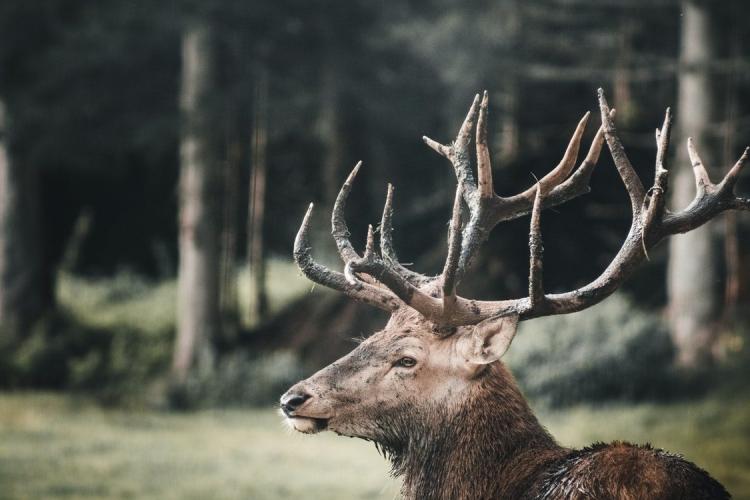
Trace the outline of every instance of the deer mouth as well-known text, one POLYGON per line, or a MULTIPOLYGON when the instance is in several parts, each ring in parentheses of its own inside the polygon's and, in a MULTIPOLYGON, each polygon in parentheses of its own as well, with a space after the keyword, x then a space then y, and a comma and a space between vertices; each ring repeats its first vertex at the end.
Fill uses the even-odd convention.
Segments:
POLYGON ((326 430, 328 426, 328 418, 320 418, 292 415, 293 416, 288 416, 286 420, 290 427, 299 432, 307 434, 314 434, 326 430))

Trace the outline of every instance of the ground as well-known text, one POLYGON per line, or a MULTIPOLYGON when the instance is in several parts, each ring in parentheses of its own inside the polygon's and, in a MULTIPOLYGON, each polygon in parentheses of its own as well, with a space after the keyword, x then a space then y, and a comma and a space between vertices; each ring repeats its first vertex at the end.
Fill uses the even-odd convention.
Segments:
MULTIPOLYGON (((306 436, 288 432, 274 410, 215 410, 184 414, 101 408, 87 400, 57 394, 0 394, 0 499, 119 498, 160 499, 281 499, 285 498, 326 499, 391 499, 397 496, 398 483, 387 476, 387 465, 370 444, 329 434, 306 436)), ((739 499, 750 499, 750 401, 709 399, 690 403, 625 405, 597 408, 582 406, 571 409, 539 412, 541 420, 562 443, 575 446, 618 438, 653 444, 680 453, 710 471, 739 499)))

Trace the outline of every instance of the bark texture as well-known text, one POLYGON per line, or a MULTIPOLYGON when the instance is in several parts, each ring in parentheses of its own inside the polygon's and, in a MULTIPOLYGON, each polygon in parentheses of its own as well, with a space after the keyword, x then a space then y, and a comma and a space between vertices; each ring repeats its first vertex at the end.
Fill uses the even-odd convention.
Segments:
POLYGON ((180 147, 181 168, 179 186, 180 204, 179 225, 178 328, 173 361, 173 380, 177 387, 183 386, 193 371, 204 373, 211 370, 214 358, 212 343, 220 323, 219 298, 221 203, 221 175, 218 134, 216 130, 215 109, 211 97, 215 92, 217 74, 212 31, 206 24, 198 23, 187 27, 182 40, 182 73, 180 106, 183 123, 180 147))
MULTIPOLYGON (((671 239, 669 249, 668 284, 670 331, 677 353, 677 365, 690 370, 710 363, 715 334, 715 322, 718 315, 718 297, 715 289, 719 278, 717 263, 719 250, 713 240, 713 226, 709 223, 686 234, 677 235, 671 239)), ((708 125, 713 122, 714 86, 709 69, 716 56, 713 40, 711 15, 709 2, 685 1, 683 7, 679 82, 678 82, 677 129, 682 143, 689 133, 702 150, 711 152, 708 125)), ((678 148, 676 162, 681 168, 675 168, 672 192, 672 206, 677 210, 684 208, 694 199, 695 183, 691 170, 683 167, 690 163, 686 148, 678 148)), ((711 164, 716 157, 708 154, 707 163, 711 164)))
POLYGON ((9 145, 9 134, 10 126, 8 114, 4 102, 0 98, 0 334, 6 335, 10 338, 18 337, 43 311, 47 303, 42 262, 42 253, 39 223, 38 172, 34 167, 25 168, 13 162, 9 145))

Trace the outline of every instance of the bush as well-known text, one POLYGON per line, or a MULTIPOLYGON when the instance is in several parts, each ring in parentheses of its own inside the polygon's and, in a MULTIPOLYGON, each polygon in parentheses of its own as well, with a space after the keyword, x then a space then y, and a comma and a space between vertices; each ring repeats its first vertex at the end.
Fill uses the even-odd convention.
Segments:
POLYGON ((7 388, 26 388, 65 389, 90 393, 98 397, 103 403, 119 403, 133 399, 142 399, 145 390, 155 379, 167 369, 171 354, 173 332, 166 330, 158 332, 147 332, 131 328, 94 328, 80 323, 70 314, 59 312, 37 322, 26 337, 18 342, 0 349, 0 371, 3 375, 1 384, 7 388))
POLYGON ((656 314, 637 309, 625 296, 616 294, 594 308, 575 314, 543 318, 523 323, 506 359, 524 391, 534 400, 553 405, 568 404, 583 401, 600 401, 612 399, 638 400, 657 397, 662 398, 673 396, 682 391, 672 367, 673 351, 666 327, 656 314))
POLYGON ((188 382, 185 389, 177 393, 170 394, 170 403, 172 407, 183 408, 190 408, 212 406, 262 406, 275 405, 282 393, 304 376, 298 358, 292 351, 282 350, 253 355, 240 351, 226 354, 219 359, 213 372, 205 374, 194 374, 188 382))
MULTIPOLYGON (((6 388, 27 388, 71 390, 92 395, 105 404, 162 404, 166 393, 175 331, 176 283, 172 280, 153 282, 131 273, 124 272, 110 278, 84 278, 62 273, 59 280, 58 292, 59 304, 58 310, 41 319, 19 340, 0 334, 0 386, 6 388)), ((185 391, 172 403, 178 406, 241 405, 266 405, 277 401, 280 393, 301 376, 296 357, 288 351, 251 355, 239 346, 223 345, 214 370, 204 374, 196 373, 185 391)))

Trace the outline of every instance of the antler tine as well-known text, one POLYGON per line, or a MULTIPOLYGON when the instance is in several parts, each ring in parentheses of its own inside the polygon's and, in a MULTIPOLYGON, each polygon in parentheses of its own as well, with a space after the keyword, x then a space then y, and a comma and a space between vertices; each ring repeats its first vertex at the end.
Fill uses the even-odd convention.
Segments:
POLYGON ((486 90, 480 102, 480 95, 476 94, 464 121, 461 126, 457 135, 451 146, 444 146, 425 136, 423 138, 426 144, 448 159, 453 166, 459 187, 465 201, 470 209, 471 216, 467 225, 461 245, 455 272, 455 281, 459 282, 467 268, 470 258, 484 239, 476 236, 486 205, 486 201, 492 199, 484 196, 476 196, 478 189, 472 173, 470 156, 468 148, 475 119, 479 116, 477 131, 477 149, 478 175, 483 183, 483 192, 492 191, 491 169, 486 141, 486 119, 488 103, 488 96, 486 90))
POLYGON ((655 161, 657 177, 661 171, 666 171, 666 165, 667 151, 669 146, 669 142, 671 134, 671 123, 672 121, 671 108, 667 107, 665 113, 664 121, 661 129, 656 130, 657 151, 656 158, 656 163, 655 161))
POLYGON ((356 276, 354 267, 357 262, 368 262, 373 261, 376 257, 374 250, 374 231, 371 223, 368 227, 368 231, 366 241, 366 248, 363 257, 350 260, 345 264, 344 275, 349 283, 353 285, 361 280, 356 276))
MULTIPOLYGON (((581 192, 588 192, 590 179, 598 160, 605 141, 604 134, 604 128, 602 124, 599 128, 591 144, 588 152, 578 169, 576 169, 570 177, 550 192, 545 198, 549 206, 553 206, 561 203, 565 201, 564 197, 570 192, 576 190, 584 190, 581 192)), ((610 116, 614 117, 615 113, 615 109, 610 109, 610 116)))
POLYGON ((443 145, 423 135, 423 140, 427 145, 450 161, 453 165, 459 183, 463 190, 463 194, 468 204, 468 198, 473 195, 476 190, 476 186, 471 169, 471 161, 468 149, 472 131, 480 102, 480 95, 476 94, 471 106, 454 142, 449 146, 443 145))
POLYGON ((530 262, 529 269, 529 308, 532 310, 541 306, 544 300, 543 273, 543 261, 542 257, 543 249, 543 244, 541 234, 541 209, 543 196, 542 185, 539 181, 536 187, 536 194, 531 217, 529 237, 530 262))
POLYGON ((456 277, 459 259, 459 255, 461 244, 461 204, 462 196, 460 187, 457 187, 452 212, 452 216, 449 227, 448 246, 448 251, 442 275, 443 301, 444 314, 447 315, 454 308, 456 301, 456 288, 457 284, 456 277))
POLYGON ((374 258, 375 254, 374 249, 374 230, 372 224, 368 224, 368 230, 366 242, 366 247, 364 255, 364 259, 370 259, 374 258))
POLYGON ((342 260, 346 263, 360 257, 354 249, 349 239, 350 235, 344 215, 345 206, 354 181, 362 165, 362 161, 358 161, 340 189, 334 204, 331 221, 332 227, 332 235, 342 260))
POLYGON ((700 163, 700 168, 694 170, 697 178, 705 179, 706 184, 704 190, 699 188, 695 198, 687 207, 680 212, 666 215, 661 223, 663 236, 689 231, 703 224, 723 211, 731 209, 742 210, 750 210, 750 199, 739 197, 735 195, 734 189, 740 173, 750 153, 747 147, 739 159, 718 185, 711 183, 707 176, 703 175, 704 168, 694 144, 690 140, 689 149, 692 153, 691 160, 695 166, 696 160, 700 163))
POLYGON ((492 170, 489 149, 487 143, 487 119, 489 99, 487 90, 485 90, 481 101, 478 120, 477 119, 476 138, 477 172, 479 192, 481 197, 489 200, 495 196, 493 187, 492 170))
MULTIPOLYGON (((360 257, 359 256, 350 241, 350 235, 344 214, 344 210, 355 179, 363 164, 360 160, 355 166, 340 189, 333 207, 331 221, 333 237, 340 255, 345 264, 360 257)), ((363 279, 371 284, 377 285, 378 284, 367 276, 363 279)))
POLYGON ((720 189, 726 189, 733 191, 738 179, 741 172, 747 160, 750 153, 750 147, 746 147, 741 156, 738 160, 733 166, 722 181, 720 185, 720 189))
POLYGON ((359 282, 353 284, 348 281, 344 274, 337 272, 317 263, 311 255, 311 247, 309 241, 309 230, 311 215, 314 207, 311 202, 295 239, 293 253, 295 262, 304 275, 313 282, 344 293, 352 298, 390 312, 394 311, 401 306, 399 299, 391 292, 366 283, 359 282))
POLYGON ((399 262, 392 240, 392 236, 393 230, 392 226, 393 204, 394 186, 389 182, 387 192, 386 199, 382 215, 380 227, 380 243, 381 255, 386 264, 390 266, 404 278, 414 285, 421 285, 432 279, 429 277, 406 268, 399 262))
POLYGON ((662 128, 655 131, 655 137, 657 145, 654 184, 648 191, 644 199, 641 214, 642 225, 641 234, 641 241, 644 254, 648 260, 648 254, 646 243, 663 217, 666 200, 665 194, 668 188, 668 171, 666 167, 666 160, 669 143, 672 117, 670 108, 667 107, 662 128))
MULTIPOLYGON (((467 148, 471 140, 472 131, 474 128, 474 121, 477 117, 478 109, 480 105, 480 94, 475 94, 473 101, 461 127, 453 145, 453 153, 459 155, 466 154, 467 157, 468 150, 467 148)), ((470 163, 468 158, 466 163, 470 163)))
MULTIPOLYGON (((579 122, 570 140, 562 159, 556 167, 542 178, 539 182, 545 185, 559 185, 563 180, 567 179, 574 168, 577 160, 581 141, 590 116, 590 112, 586 112, 579 122)), ((526 198, 531 202, 535 201, 538 190, 538 186, 532 186, 523 192, 518 194, 513 197, 526 198)), ((592 146, 594 149, 595 141, 592 146)), ((596 156, 598 159, 598 151, 596 156)))
POLYGON ((687 147, 689 156, 693 169, 696 185, 697 192, 700 194, 704 193, 712 184, 705 166, 697 150, 692 137, 687 138, 687 147))
POLYGON ((442 144, 424 135, 422 138, 426 145, 435 151, 442 156, 448 158, 450 157, 450 147, 442 144))
POLYGON ((610 115, 610 109, 606 100, 603 89, 599 87, 598 94, 602 123, 604 127, 605 135, 614 163, 626 187, 630 200, 633 213, 636 214, 640 211, 645 194, 644 188, 626 154, 623 146, 617 134, 613 119, 610 115))

